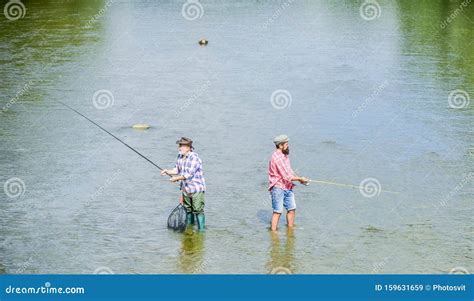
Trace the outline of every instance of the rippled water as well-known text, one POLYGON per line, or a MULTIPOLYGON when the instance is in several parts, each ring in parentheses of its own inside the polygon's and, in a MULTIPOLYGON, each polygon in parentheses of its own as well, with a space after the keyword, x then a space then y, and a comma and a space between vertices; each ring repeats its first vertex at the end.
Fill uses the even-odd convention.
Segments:
POLYGON ((0 137, 1 185, 20 179, 20 192, 4 189, 0 195, 0 271, 7 273, 249 273, 289 272, 296 273, 445 273, 458 266, 473 272, 473 173, 474 4, 470 4, 444 24, 462 1, 380 1, 373 20, 360 9, 360 2, 347 3, 327 1, 237 1, 202 1, 196 19, 182 11, 184 1, 116 1, 24 1, 26 15, 16 21, 0 17, 0 137), (164 167, 171 167, 176 156, 175 140, 184 135, 193 138, 203 163, 208 187, 206 202, 208 232, 179 234, 166 229, 166 218, 177 202, 178 188, 159 175, 159 170, 54 100, 60 100, 74 107, 164 167), (295 189, 298 207, 295 230, 289 232, 282 221, 278 234, 267 231, 272 209, 267 190, 266 166, 273 147, 272 138, 281 132, 290 135, 292 166, 298 173, 319 180, 355 185, 368 178, 376 179, 383 190, 400 191, 365 197, 356 189, 315 183, 295 189), (95 91, 108 90, 113 96, 106 109, 97 109, 92 102, 95 91), (271 102, 272 92, 286 89, 286 98, 271 102), (139 132, 130 127, 137 123, 150 123, 151 129, 139 132), (454 105, 448 101, 451 91, 462 90, 454 105), (196 42, 203 37, 209 40, 208 47, 200 47, 196 42))

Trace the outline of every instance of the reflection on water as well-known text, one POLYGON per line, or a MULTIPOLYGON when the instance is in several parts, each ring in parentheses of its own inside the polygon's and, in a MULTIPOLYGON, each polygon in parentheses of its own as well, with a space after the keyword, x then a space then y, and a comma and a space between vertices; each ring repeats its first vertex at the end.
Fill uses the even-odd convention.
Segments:
POLYGON ((180 273, 184 273, 188 274, 195 273, 202 273, 206 270, 205 263, 203 261, 204 245, 205 237, 204 233, 196 232, 191 229, 187 229, 183 235, 181 245, 179 256, 178 269, 180 273))

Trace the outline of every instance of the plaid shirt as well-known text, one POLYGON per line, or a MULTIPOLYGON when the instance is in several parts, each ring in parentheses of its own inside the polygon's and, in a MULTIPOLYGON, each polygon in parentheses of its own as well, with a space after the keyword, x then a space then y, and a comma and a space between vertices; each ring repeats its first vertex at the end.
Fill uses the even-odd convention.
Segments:
POLYGON ((291 180, 292 177, 294 177, 294 173, 291 167, 288 155, 283 154, 280 150, 275 150, 272 155, 269 164, 268 172, 269 178, 269 186, 268 190, 270 190, 275 186, 282 189, 287 190, 291 190, 295 185, 291 180))
POLYGON ((177 161, 175 166, 179 175, 186 178, 180 182, 180 189, 185 192, 188 193, 204 192, 206 190, 205 181, 203 174, 202 167, 202 163, 197 153, 190 151, 186 157, 180 154, 178 156, 177 161))

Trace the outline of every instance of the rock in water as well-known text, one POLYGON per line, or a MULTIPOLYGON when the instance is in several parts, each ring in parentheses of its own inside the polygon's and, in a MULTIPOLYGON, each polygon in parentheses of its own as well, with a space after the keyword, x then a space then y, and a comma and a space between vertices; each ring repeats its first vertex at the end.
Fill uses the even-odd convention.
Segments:
POLYGON ((134 129, 138 129, 142 130, 150 128, 150 125, 146 124, 136 124, 131 127, 134 129))

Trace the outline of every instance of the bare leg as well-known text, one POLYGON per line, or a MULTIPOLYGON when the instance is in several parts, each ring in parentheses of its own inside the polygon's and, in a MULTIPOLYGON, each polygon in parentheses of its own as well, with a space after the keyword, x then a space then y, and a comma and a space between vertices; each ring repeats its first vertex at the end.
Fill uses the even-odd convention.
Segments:
POLYGON ((294 225, 295 214, 295 210, 291 210, 287 212, 287 223, 288 227, 293 227, 294 225))
POLYGON ((277 227, 281 214, 282 213, 278 213, 274 212, 272 216, 271 223, 271 229, 272 231, 276 231, 277 227))

